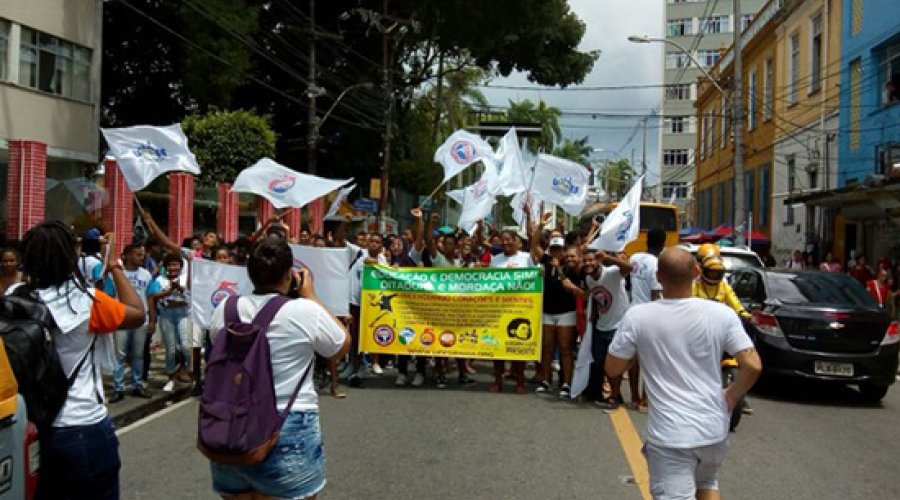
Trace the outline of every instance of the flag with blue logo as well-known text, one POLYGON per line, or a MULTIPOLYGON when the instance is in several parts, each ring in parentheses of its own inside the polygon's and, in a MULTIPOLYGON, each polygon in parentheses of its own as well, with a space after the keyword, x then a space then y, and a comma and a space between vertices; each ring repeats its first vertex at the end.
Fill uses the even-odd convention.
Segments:
POLYGON ((512 127, 501 140, 494 156, 499 172, 495 194, 501 194, 507 196, 516 194, 527 190, 530 177, 530 172, 523 159, 515 127, 512 127))
POLYGON ((472 228, 476 225, 478 221, 482 220, 489 216, 496 200, 490 189, 491 182, 497 179, 492 171, 488 169, 477 182, 463 189, 448 191, 447 196, 463 206, 457 225, 471 234, 472 228))
POLYGON ((638 179, 625 196, 605 219, 601 227, 599 236, 589 245, 590 248, 613 252, 623 251, 626 245, 638 238, 640 227, 640 206, 644 176, 638 179))
POLYGON ((246 266, 240 266, 199 259, 193 259, 191 263, 190 295, 193 324, 200 329, 208 329, 213 313, 217 307, 231 296, 247 295, 252 293, 253 285, 249 278, 246 266))
POLYGON ((493 150, 489 144, 479 136, 463 130, 457 130, 435 151, 434 161, 442 165, 444 169, 444 177, 442 182, 446 182, 477 161, 484 159, 492 159, 494 154, 493 150))
POLYGON ((580 215, 586 202, 590 173, 586 167, 570 160, 546 154, 539 154, 534 173, 534 178, 531 191, 535 197, 547 204, 557 205, 571 215, 576 216, 580 215))
POLYGON ((252 166, 243 170, 238 176, 232 187, 232 191, 249 193, 261 196, 269 200, 275 208, 279 209, 287 207, 301 208, 316 199, 347 184, 353 179, 330 179, 302 173, 295 171, 268 158, 263 158, 252 166))
POLYGON ((134 192, 143 189, 159 176, 167 172, 184 172, 200 175, 200 168, 194 155, 188 148, 188 141, 179 124, 161 127, 151 126, 137 126, 121 128, 100 129, 107 142, 110 152, 115 158, 129 188, 134 192))

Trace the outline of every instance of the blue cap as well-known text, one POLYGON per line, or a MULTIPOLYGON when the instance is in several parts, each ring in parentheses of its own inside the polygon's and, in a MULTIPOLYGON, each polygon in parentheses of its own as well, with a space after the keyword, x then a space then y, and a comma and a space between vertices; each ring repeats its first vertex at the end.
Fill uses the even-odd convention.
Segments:
POLYGON ((92 228, 85 231, 82 236, 82 239, 88 240, 89 239, 95 240, 99 240, 101 234, 99 230, 95 228, 92 228))

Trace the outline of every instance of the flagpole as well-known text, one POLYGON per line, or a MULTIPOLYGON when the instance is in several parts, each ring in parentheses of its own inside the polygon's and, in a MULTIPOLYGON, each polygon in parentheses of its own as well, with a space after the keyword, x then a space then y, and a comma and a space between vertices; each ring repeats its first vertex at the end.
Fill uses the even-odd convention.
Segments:
POLYGON ((421 206, 422 206, 426 205, 429 200, 430 200, 445 183, 446 182, 442 182, 438 184, 438 186, 428 195, 427 195, 420 205, 421 206))

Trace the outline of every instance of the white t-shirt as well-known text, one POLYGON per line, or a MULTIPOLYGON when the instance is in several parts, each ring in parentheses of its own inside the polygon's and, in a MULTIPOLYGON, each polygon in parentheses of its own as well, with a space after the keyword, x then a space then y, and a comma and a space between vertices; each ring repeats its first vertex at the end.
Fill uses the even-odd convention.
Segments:
POLYGON ((432 268, 458 268, 462 267, 462 260, 458 257, 452 261, 447 258, 443 253, 439 252, 432 258, 432 268))
MULTIPOLYGON (((368 251, 352 244, 348 244, 349 262, 353 264, 350 269, 349 290, 349 304, 355 306, 360 306, 362 291, 362 276, 365 265, 365 261, 370 255, 368 251)), ((377 260, 379 265, 388 265, 387 259, 383 253, 378 253, 377 260)))
POLYGON ((80 271, 86 281, 91 282, 94 274, 94 267, 103 263, 97 256, 84 254, 79 256, 77 264, 80 271))
MULTIPOLYGON (((157 300, 157 305, 164 307, 169 307, 170 301, 175 304, 185 303, 190 306, 191 300, 190 289, 187 282, 187 275, 184 273, 179 276, 178 281, 184 291, 182 292, 175 292, 157 300)), ((161 274, 155 278, 151 293, 157 293, 171 289, 171 281, 165 275, 161 274)))
POLYGON ((720 364, 723 352, 734 353, 753 346, 737 316, 732 309, 722 304, 702 299, 690 298, 673 300, 664 299, 631 308, 624 317, 609 349, 609 354, 622 359, 640 358, 640 367, 651 403, 647 428, 647 441, 656 445, 671 448, 694 448, 722 442, 728 435, 729 417, 722 387, 720 364))
POLYGON ((600 266, 601 275, 598 280, 589 275, 585 279, 586 288, 593 302, 593 311, 599 315, 594 327, 598 330, 607 331, 616 330, 623 316, 629 307, 629 301, 624 279, 618 266, 600 266))
MULTIPOLYGON (((270 349, 273 378, 278 410, 282 411, 286 409, 291 396, 309 364, 314 362, 315 352, 330 359, 343 347, 345 332, 318 303, 304 299, 294 299, 282 306, 270 324, 267 334, 270 349)), ((275 294, 253 295, 239 297, 237 309, 242 322, 250 322, 260 310, 275 294)), ((318 408, 318 398, 315 389, 314 374, 311 368, 293 405, 291 410, 308 410, 318 408)), ((214 312, 209 326, 213 340, 224 325, 224 309, 227 301, 223 301, 214 312)))
POLYGON ((658 259, 655 255, 648 253, 637 253, 631 257, 630 262, 632 266, 631 281, 631 304, 635 305, 652 302, 652 291, 661 291, 662 287, 658 281, 656 275, 658 267, 658 259))
POLYGON ((535 267, 536 265, 533 261, 530 254, 520 251, 512 256, 508 256, 504 253, 502 253, 492 256, 489 267, 504 268, 514 268, 535 267))

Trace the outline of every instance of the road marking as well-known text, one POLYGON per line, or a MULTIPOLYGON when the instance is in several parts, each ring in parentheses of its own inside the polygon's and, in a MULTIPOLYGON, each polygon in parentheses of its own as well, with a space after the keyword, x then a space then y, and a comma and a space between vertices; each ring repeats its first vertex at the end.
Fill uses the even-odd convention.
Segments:
POLYGON ((116 431, 116 437, 121 436, 128 432, 129 432, 157 419, 162 417, 192 403, 195 399, 189 398, 172 405, 162 410, 137 421, 116 431))
POLYGON ((644 500, 651 500, 651 495, 649 489, 649 475, 645 458, 641 452, 643 443, 626 410, 622 407, 610 412, 610 418, 619 441, 630 467, 634 480, 644 500))

